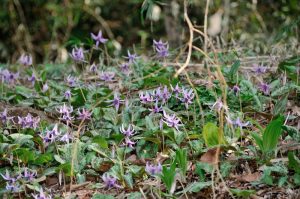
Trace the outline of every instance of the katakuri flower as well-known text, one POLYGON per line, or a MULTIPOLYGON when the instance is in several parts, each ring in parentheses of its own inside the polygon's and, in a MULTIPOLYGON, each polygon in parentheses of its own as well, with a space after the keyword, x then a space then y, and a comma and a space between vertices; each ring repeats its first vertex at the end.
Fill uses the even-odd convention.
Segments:
POLYGON ((48 194, 48 195, 44 192, 42 188, 40 189, 38 194, 32 194, 33 198, 36 199, 52 199, 52 196, 48 194))
POLYGON ((32 74, 28 79, 28 81, 30 81, 32 85, 33 86, 34 86, 36 79, 36 77, 34 73, 32 73, 32 74))
POLYGON ((91 34, 92 39, 95 40, 96 44, 96 47, 97 49, 100 43, 105 44, 107 41, 108 40, 104 38, 102 34, 102 32, 100 29, 97 35, 96 35, 92 33, 91 34))
POLYGON ((37 171, 33 170, 35 171, 32 171, 27 168, 25 168, 23 174, 22 173, 22 178, 26 180, 26 181, 30 181, 34 180, 34 179, 37 175, 37 171))
POLYGON ((70 100, 71 99, 71 95, 72 95, 70 90, 66 90, 68 91, 65 91, 64 96, 67 100, 70 100))
POLYGON ((178 84, 178 82, 174 88, 171 84, 170 86, 173 93, 175 93, 175 97, 177 98, 178 96, 182 91, 178 84))
POLYGON ((236 127, 242 128, 247 126, 251 123, 247 122, 243 123, 240 119, 241 118, 236 118, 236 120, 232 120, 228 117, 226 117, 227 122, 231 124, 236 127))
POLYGON ((267 69, 267 67, 262 66, 264 65, 253 64, 253 69, 254 67, 253 71, 257 74, 259 75, 262 74, 266 73, 267 69))
POLYGON ((91 113, 87 110, 83 108, 82 107, 82 111, 81 113, 79 108, 78 111, 78 116, 79 114, 78 119, 81 120, 90 120, 91 118, 92 113, 91 113))
POLYGON ((94 62, 90 67, 90 69, 89 67, 90 72, 95 73, 97 72, 97 66, 94 62))
POLYGON ((129 124, 127 129, 126 130, 123 123, 122 126, 120 128, 120 132, 126 136, 126 137, 130 137, 130 136, 134 135, 135 130, 134 129, 132 125, 130 124, 129 124))
POLYGON ((42 89, 43 94, 44 93, 48 91, 49 87, 47 83, 43 84, 42 89))
POLYGON ((107 173, 105 173, 102 175, 102 179, 104 183, 105 187, 110 188, 108 189, 113 188, 121 188, 121 186, 117 184, 117 178, 111 176, 107 173))
POLYGON ((163 122, 167 124, 167 126, 174 128, 178 131, 179 131, 179 127, 184 125, 182 124, 180 119, 178 117, 177 118, 175 114, 169 115, 164 111, 163 110, 164 119, 163 117, 163 122))
POLYGON ((261 83, 259 86, 260 90, 266 95, 269 95, 271 90, 271 86, 269 84, 265 83, 261 83))
POLYGON ((76 47, 72 49, 72 54, 71 52, 70 56, 74 61, 79 62, 85 62, 84 57, 84 51, 82 47, 78 48, 76 47))
POLYGON ((9 117, 7 114, 7 109, 5 108, 1 114, 0 112, 0 119, 3 124, 5 124, 12 120, 14 117, 9 117))
POLYGON ((19 59, 19 63, 25 66, 29 66, 32 65, 32 56, 28 54, 29 55, 24 54, 23 53, 19 59))
POLYGON ((114 76, 115 78, 115 73, 113 72, 104 72, 102 71, 99 77, 100 77, 100 79, 106 82, 114 81, 113 80, 114 76))
POLYGON ((232 90, 235 95, 237 95, 240 91, 240 87, 238 85, 234 85, 236 86, 233 86, 232 90))
POLYGON ((153 100, 153 96, 152 96, 147 92, 146 91, 144 95, 144 92, 140 92, 139 95, 139 96, 141 103, 146 104, 150 102, 151 102, 155 101, 153 100))
POLYGON ((147 161, 145 171, 150 175, 154 176, 157 175, 161 174, 162 170, 162 166, 160 162, 156 165, 155 164, 151 164, 148 162, 147 161))
POLYGON ((114 106, 116 110, 117 111, 118 111, 121 104, 124 103, 124 100, 120 100, 122 99, 120 98, 118 93, 116 92, 115 91, 113 100, 108 100, 105 102, 112 103, 110 106, 114 106))
POLYGON ((182 93, 183 97, 180 99, 185 105, 186 109, 188 109, 189 104, 190 104, 194 101, 192 101, 195 95, 194 96, 193 90, 192 88, 188 90, 189 89, 186 89, 182 88, 182 93))
POLYGON ((135 62, 137 58, 140 58, 136 55, 138 54, 133 53, 135 54, 131 54, 129 50, 128 49, 127 55, 128 56, 124 58, 128 59, 128 62, 131 63, 135 62))
POLYGON ((78 80, 79 79, 70 75, 68 75, 68 76, 65 81, 66 81, 67 84, 71 87, 75 87, 77 83, 78 80))

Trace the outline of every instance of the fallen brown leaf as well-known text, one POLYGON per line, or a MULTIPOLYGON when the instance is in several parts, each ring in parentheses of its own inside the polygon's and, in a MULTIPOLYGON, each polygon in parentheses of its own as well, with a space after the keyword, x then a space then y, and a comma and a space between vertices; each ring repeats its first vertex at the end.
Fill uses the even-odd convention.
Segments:
POLYGON ((220 147, 216 147, 218 148, 214 148, 210 149, 205 153, 201 156, 200 161, 203 162, 215 165, 218 164, 219 160, 220 151, 221 151, 220 147))

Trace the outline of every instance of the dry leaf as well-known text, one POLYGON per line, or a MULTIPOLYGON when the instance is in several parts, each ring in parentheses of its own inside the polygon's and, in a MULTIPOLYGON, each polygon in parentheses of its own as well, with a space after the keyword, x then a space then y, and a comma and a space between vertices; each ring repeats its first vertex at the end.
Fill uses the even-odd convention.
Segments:
POLYGON ((256 173, 251 173, 239 176, 236 176, 237 180, 244 182, 251 182, 258 181, 260 179, 261 175, 259 172, 254 172, 256 173))
POLYGON ((203 162, 211 164, 218 164, 220 152, 222 150, 218 147, 216 148, 209 149, 206 153, 205 153, 201 156, 200 161, 203 162))

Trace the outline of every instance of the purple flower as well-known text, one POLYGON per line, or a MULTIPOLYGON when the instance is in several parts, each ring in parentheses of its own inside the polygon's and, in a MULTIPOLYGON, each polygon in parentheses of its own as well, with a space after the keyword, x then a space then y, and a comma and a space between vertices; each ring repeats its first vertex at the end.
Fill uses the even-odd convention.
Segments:
POLYGON ((264 65, 253 64, 254 70, 255 73, 258 74, 263 74, 267 71, 267 67, 262 66, 264 65))
POLYGON ((16 81, 19 76, 19 75, 18 71, 17 73, 13 73, 6 69, 2 71, 1 72, 0 74, 2 78, 2 82, 6 82, 10 84, 12 84, 16 81))
POLYGON ((31 171, 27 168, 24 169, 24 174, 22 176, 25 180, 30 181, 32 181, 37 175, 37 171, 31 171))
POLYGON ((129 63, 125 62, 126 63, 122 63, 120 66, 121 72, 126 75, 129 75, 130 73, 131 72, 129 67, 129 63))
POLYGON ((129 137, 125 137, 124 144, 126 146, 130 148, 134 148, 133 144, 134 146, 135 144, 136 143, 132 141, 132 139, 131 141, 129 137))
POLYGON ((189 104, 191 104, 194 97, 193 89, 191 88, 190 90, 182 88, 183 99, 182 97, 181 100, 185 105, 186 109, 188 109, 189 104))
POLYGON ((174 91, 176 99, 178 96, 182 91, 179 86, 178 84, 178 82, 174 88, 173 87, 171 84, 170 86, 173 93, 174 91))
POLYGON ((162 171, 162 167, 161 163, 156 164, 158 165, 151 164, 148 162, 147 161, 145 170, 149 175, 153 175, 152 176, 160 174, 162 171))
POLYGON ((16 192, 20 190, 20 186, 18 184, 14 183, 6 182, 6 190, 12 192, 16 192))
POLYGON ((1 174, 0 174, 4 180, 8 181, 12 183, 14 183, 16 180, 16 178, 11 177, 9 172, 7 169, 5 175, 1 174))
POLYGON ((90 69, 89 67, 90 72, 96 73, 97 71, 97 66, 94 62, 90 67, 90 69))
POLYGON ((175 114, 171 115, 169 115, 164 111, 163 110, 164 119, 163 117, 163 122, 167 124, 167 126, 174 128, 178 131, 179 131, 179 127, 183 125, 182 123, 181 125, 181 122, 179 118, 177 118, 175 114))
POLYGON ((98 35, 96 35, 92 33, 91 34, 92 39, 96 41, 96 46, 98 49, 99 43, 102 43, 103 44, 107 42, 107 39, 103 38, 102 32, 101 29, 98 33, 98 35))
POLYGON ((19 117, 18 115, 18 123, 23 129, 28 128, 36 129, 37 128, 40 121, 40 117, 36 116, 38 117, 33 117, 29 112, 26 117, 19 117))
POLYGON ((71 99, 71 95, 72 95, 70 90, 66 90, 68 91, 65 91, 64 96, 67 100, 70 100, 71 99))
POLYGON ((42 187, 39 191, 39 194, 34 194, 36 195, 32 194, 32 195, 34 199, 51 199, 53 198, 49 195, 46 195, 43 190, 42 187))
POLYGON ((229 123, 236 127, 239 127, 240 128, 248 126, 250 123, 249 122, 243 123, 240 119, 240 118, 235 119, 237 120, 232 120, 228 117, 226 117, 226 119, 228 122, 229 123))
POLYGON ((78 79, 77 78, 70 75, 68 75, 68 77, 66 79, 67 84, 71 87, 75 87, 77 83, 78 79))
POLYGON ((163 110, 161 105, 159 108, 158 103, 158 102, 157 99, 153 108, 149 109, 152 113, 158 113, 162 111, 163 110))
POLYGON ((127 58, 129 63, 131 63, 135 62, 135 61, 138 57, 135 53, 133 54, 132 55, 128 49, 127 55, 128 53, 128 56, 124 58, 127 58))
POLYGON ((19 63, 25 66, 29 66, 32 65, 32 57, 33 56, 29 55, 22 54, 20 58, 19 59, 19 63))
POLYGON ((221 99, 218 99, 213 105, 211 109, 214 109, 218 111, 219 113, 223 107, 226 111, 227 108, 223 103, 221 99))
POLYGON ((158 57, 162 57, 163 58, 168 56, 169 54, 169 50, 168 52, 169 47, 168 42, 162 42, 162 40, 157 41, 153 40, 154 47, 158 55, 158 57))
POLYGON ((163 48, 168 45, 168 42, 164 42, 160 39, 159 41, 153 40, 153 44, 155 48, 163 48))
POLYGON ((32 86, 34 86, 36 79, 35 75, 36 74, 32 73, 31 77, 28 78, 28 82, 29 80, 32 84, 32 86))
POLYGON ((72 137, 69 133, 65 133, 60 139, 60 141, 64 142, 69 143, 69 142, 72 138, 72 137))
POLYGON ((167 102, 170 97, 171 99, 171 93, 169 91, 167 86, 164 86, 164 88, 161 94, 162 103, 166 103, 167 102))
POLYGON ((72 54, 71 52, 70 56, 74 61, 79 62, 85 62, 84 57, 84 51, 82 47, 78 48, 76 47, 72 49, 72 54))
POLYGON ((4 109, 2 113, 0 113, 0 119, 3 124, 5 124, 14 118, 12 117, 8 117, 7 114, 7 109, 4 109))
POLYGON ((113 72, 104 72, 102 71, 100 75, 100 79, 107 82, 112 81, 115 76, 115 73, 113 72))
POLYGON ((235 95, 237 95, 240 91, 240 87, 237 85, 235 85, 232 89, 235 95))
POLYGON ((269 84, 265 83, 261 83, 259 86, 260 90, 266 95, 270 94, 271 88, 269 84))
POLYGON ((105 173, 104 175, 103 173, 102 179, 105 185, 105 187, 110 188, 108 189, 113 188, 121 188, 121 186, 117 184, 117 180, 116 178, 111 176, 107 173, 105 173))
POLYGON ((153 102, 153 97, 147 92, 145 92, 145 95, 142 91, 141 93, 140 91, 139 96, 141 103, 146 104, 150 102, 153 102))
POLYGON ((133 126, 129 124, 127 129, 124 128, 124 124, 122 124, 122 126, 120 128, 121 133, 125 135, 127 137, 129 137, 133 135, 135 131, 134 130, 133 126))
POLYGON ((105 102, 112 103, 111 106, 114 106, 117 112, 119 110, 120 104, 124 103, 124 100, 120 100, 122 99, 120 98, 118 93, 116 92, 115 91, 113 100, 108 100, 105 102))
POLYGON ((73 108, 74 107, 70 106, 69 107, 64 104, 65 105, 61 106, 57 109, 58 111, 62 116, 63 117, 59 118, 65 121, 70 121, 74 119, 71 115, 72 111, 73 113, 73 108))
POLYGON ((46 133, 46 135, 44 136, 41 135, 41 137, 43 140, 44 144, 48 145, 50 143, 54 142, 57 136, 61 134, 60 133, 58 130, 58 124, 55 124, 55 125, 52 130, 48 130, 47 128, 46 133))
POLYGON ((78 115, 79 115, 78 119, 83 120, 90 120, 91 118, 92 113, 91 113, 87 110, 83 108, 82 107, 82 111, 81 113, 79 108, 78 111, 78 115))
POLYGON ((48 91, 49 87, 47 83, 43 84, 42 89, 43 94, 44 93, 48 91))

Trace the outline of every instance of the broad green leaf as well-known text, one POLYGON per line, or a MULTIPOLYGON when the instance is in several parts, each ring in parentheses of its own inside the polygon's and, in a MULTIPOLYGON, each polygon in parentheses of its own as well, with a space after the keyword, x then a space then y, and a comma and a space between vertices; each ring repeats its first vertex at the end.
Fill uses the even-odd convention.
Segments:
POLYGON ((294 170, 296 173, 300 174, 300 160, 296 157, 294 153, 290 151, 288 154, 288 161, 289 159, 288 166, 289 168, 294 170))
POLYGON ((257 133, 253 132, 252 134, 251 132, 251 135, 254 139, 255 140, 257 145, 259 146, 260 150, 264 151, 262 150, 264 150, 263 145, 263 141, 261 137, 261 135, 260 137, 257 133))
POLYGON ((208 123, 204 125, 202 134, 205 141, 205 144, 209 147, 210 147, 225 143, 224 142, 224 138, 222 133, 221 135, 219 132, 219 128, 213 123, 208 123))
POLYGON ((176 171, 175 173, 176 168, 176 164, 177 163, 173 162, 170 167, 169 169, 165 166, 163 166, 163 168, 161 178, 164 183, 165 184, 168 191, 168 192, 172 194, 171 192, 174 190, 171 190, 175 179, 176 171))
POLYGON ((288 98, 288 94, 284 96, 280 99, 279 99, 275 105, 274 109, 273 110, 273 115, 276 115, 274 116, 281 114, 283 114, 286 109, 287 105, 288 98))
POLYGON ((213 184, 209 181, 207 182, 194 182, 187 187, 185 189, 186 192, 191 193, 197 193, 201 191, 203 189, 212 185, 213 184))
POLYGON ((282 132, 282 127, 284 122, 284 118, 285 117, 281 116, 276 119, 270 122, 270 123, 266 128, 263 134, 263 148, 265 152, 267 152, 274 151, 277 145, 278 141, 279 138, 282 132))
POLYGON ((105 138, 104 138, 101 136, 95 136, 94 138, 93 136, 92 142, 97 143, 100 147, 104 148, 108 148, 108 143, 105 138))
POLYGON ((111 195, 102 194, 98 193, 97 193, 93 195, 92 199, 115 199, 115 197, 111 195))

